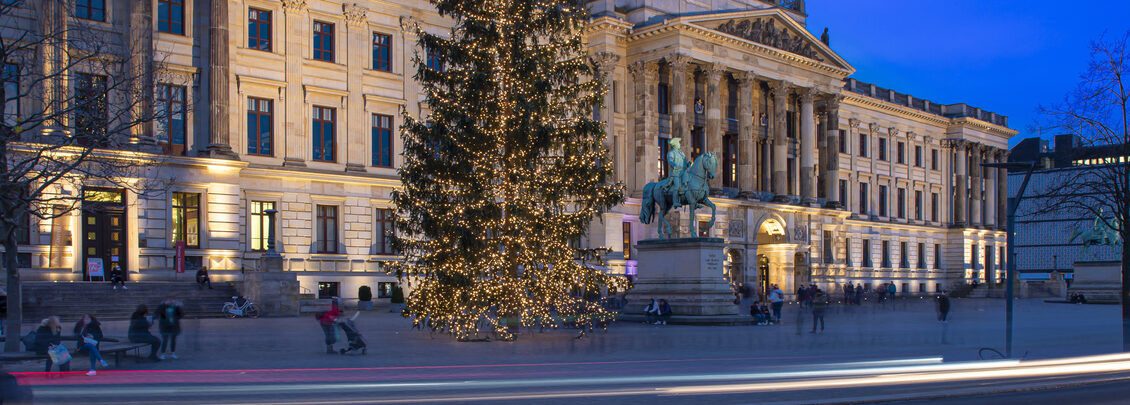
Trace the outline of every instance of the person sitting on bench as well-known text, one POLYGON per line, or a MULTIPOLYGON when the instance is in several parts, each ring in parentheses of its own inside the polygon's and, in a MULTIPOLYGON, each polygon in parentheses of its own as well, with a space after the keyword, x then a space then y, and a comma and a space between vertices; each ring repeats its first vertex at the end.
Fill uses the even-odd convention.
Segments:
POLYGON ((210 278, 208 274, 206 266, 202 266, 196 273, 196 280, 198 284, 198 289, 203 289, 203 287, 206 283, 209 289, 212 289, 210 278))

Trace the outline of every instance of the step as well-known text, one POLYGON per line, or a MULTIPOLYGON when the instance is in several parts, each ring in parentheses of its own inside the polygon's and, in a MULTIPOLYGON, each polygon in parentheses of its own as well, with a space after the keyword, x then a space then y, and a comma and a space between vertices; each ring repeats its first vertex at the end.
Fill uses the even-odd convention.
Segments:
POLYGON ((200 289, 192 282, 127 282, 128 290, 114 289, 105 283, 74 283, 32 282, 23 284, 23 291, 25 318, 33 320, 55 315, 64 320, 74 320, 86 312, 104 319, 127 319, 139 304, 145 304, 152 310, 166 298, 180 300, 186 317, 191 318, 224 316, 219 310, 239 292, 232 283, 213 283, 213 289, 200 289))

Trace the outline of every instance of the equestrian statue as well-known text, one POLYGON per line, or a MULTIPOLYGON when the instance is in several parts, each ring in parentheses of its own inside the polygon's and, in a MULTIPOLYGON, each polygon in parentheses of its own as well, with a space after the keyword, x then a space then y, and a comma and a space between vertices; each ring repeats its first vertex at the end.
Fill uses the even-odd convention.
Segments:
POLYGON ((691 235, 696 236, 695 209, 705 206, 712 208, 711 219, 702 231, 707 234, 715 222, 716 207, 708 198, 710 189, 708 181, 714 178, 718 164, 715 153, 706 153, 689 162, 681 149, 679 138, 670 139, 670 149, 666 157, 671 171, 666 178, 658 182, 647 183, 643 189, 643 201, 639 217, 644 224, 650 224, 656 213, 656 204, 659 208, 659 238, 669 238, 673 235, 671 225, 665 218, 669 211, 685 205, 690 208, 690 218, 689 227, 691 235))
POLYGON ((1070 237, 1068 243, 1072 242, 1077 238, 1081 237, 1084 255, 1088 253, 1091 246, 1120 246, 1122 243, 1119 238, 1119 233, 1113 228, 1118 225, 1117 219, 1110 219, 1115 222, 1114 226, 1108 223, 1107 220, 1102 219, 1103 211, 1100 207, 1100 213, 1095 217, 1091 230, 1086 232, 1076 229, 1070 237))

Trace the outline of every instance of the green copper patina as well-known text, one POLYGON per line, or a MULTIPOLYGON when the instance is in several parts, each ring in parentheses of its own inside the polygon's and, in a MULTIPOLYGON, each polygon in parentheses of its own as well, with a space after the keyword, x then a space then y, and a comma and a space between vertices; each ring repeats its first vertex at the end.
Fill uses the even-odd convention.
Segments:
POLYGON ((1103 208, 1094 218, 1091 230, 1086 232, 1076 229, 1072 234, 1068 242, 1073 242, 1075 239, 1080 237, 1083 244, 1083 251, 1086 255, 1090 250, 1090 246, 1121 246, 1122 242, 1115 228, 1119 225, 1116 218, 1106 219, 1103 218, 1103 208), (1108 221, 1114 222, 1110 224, 1108 221))
POLYGON ((707 235, 715 222, 716 207, 708 198, 710 188, 707 180, 714 178, 718 165, 717 156, 713 153, 702 154, 690 164, 681 149, 679 137, 670 141, 671 148, 666 157, 671 169, 669 175, 663 180, 646 184, 643 190, 643 202, 639 216, 643 223, 650 224, 656 212, 655 206, 659 205, 659 238, 669 238, 673 236, 670 223, 665 218, 670 210, 686 205, 690 207, 690 217, 689 228, 692 236, 700 236, 695 230, 696 224, 694 211, 700 207, 707 206, 712 209, 711 219, 701 232, 707 235))

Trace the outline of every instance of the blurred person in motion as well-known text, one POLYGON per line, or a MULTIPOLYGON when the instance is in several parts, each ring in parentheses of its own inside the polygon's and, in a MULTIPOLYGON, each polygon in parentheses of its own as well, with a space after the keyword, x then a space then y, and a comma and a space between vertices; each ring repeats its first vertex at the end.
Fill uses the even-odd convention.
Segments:
POLYGON ((771 321, 772 322, 778 325, 782 323, 781 314, 784 301, 784 292, 774 283, 770 288, 768 298, 771 304, 773 315, 771 321))
POLYGON ((159 359, 164 360, 167 349, 173 359, 178 359, 176 352, 176 341, 177 337, 181 332, 181 320, 184 314, 179 302, 170 298, 163 301, 157 308, 156 313, 158 329, 161 335, 161 342, 159 359))
POLYGON ((335 297, 331 303, 330 310, 316 314, 316 317, 324 333, 326 349, 326 354, 336 354, 333 346, 336 342, 335 326, 337 319, 340 315, 339 299, 335 297))
MULTIPOLYGON (((51 316, 42 320, 35 333, 35 337, 34 352, 39 355, 48 355, 49 350, 58 345, 62 345, 61 338, 62 327, 57 316, 51 316)), ((69 361, 65 361, 57 364, 59 371, 70 371, 70 366, 69 361)), ((54 362, 51 356, 48 356, 45 362, 45 372, 50 372, 54 362)))
POLYGON ((154 362, 160 361, 157 355, 162 341, 152 334, 149 330, 153 322, 152 318, 149 314, 148 309, 144 304, 138 306, 131 316, 128 334, 128 340, 132 343, 142 343, 151 345, 151 350, 148 359, 154 362))
POLYGON ((948 296, 947 291, 944 290, 938 294, 936 298, 936 303, 938 315, 938 321, 941 323, 948 323, 948 313, 950 310, 950 300, 948 296))
POLYGON ((828 295, 822 290, 817 289, 813 294, 812 301, 813 327, 810 333, 817 333, 817 322, 819 322, 819 332, 823 334, 824 328, 824 318, 826 309, 828 305, 828 295))

